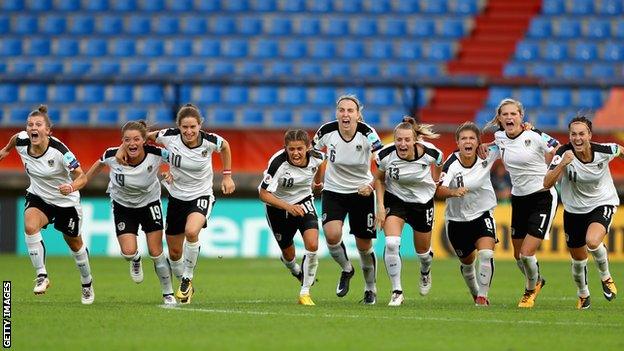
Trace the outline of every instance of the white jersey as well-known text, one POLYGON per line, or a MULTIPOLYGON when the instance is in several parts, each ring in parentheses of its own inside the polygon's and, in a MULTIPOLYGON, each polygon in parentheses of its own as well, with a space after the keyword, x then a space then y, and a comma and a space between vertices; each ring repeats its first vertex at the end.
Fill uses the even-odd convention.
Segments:
POLYGON ((171 196, 182 201, 190 201, 202 196, 211 196, 213 193, 213 182, 212 153, 221 151, 223 143, 223 139, 216 134, 200 131, 200 145, 190 148, 184 143, 179 129, 175 128, 159 130, 156 141, 166 147, 169 152, 169 158, 170 172, 173 178, 173 182, 168 189, 171 196))
POLYGON ((264 172, 263 180, 259 186, 259 189, 264 189, 270 192, 276 197, 290 204, 295 204, 313 194, 311 188, 314 176, 325 156, 321 153, 313 150, 307 152, 306 157, 307 161, 305 166, 295 166, 289 162, 286 150, 280 150, 271 157, 268 167, 264 172))
POLYGON ((341 135, 339 131, 338 120, 324 124, 315 135, 312 145, 318 152, 326 147, 326 156, 328 163, 325 171, 324 182, 324 189, 330 191, 340 193, 353 193, 357 192, 358 188, 364 184, 370 183, 373 179, 370 169, 371 153, 378 150, 382 147, 381 139, 373 128, 362 122, 358 122, 356 132, 353 138, 347 141, 341 135))
MULTIPOLYGON (((560 181, 561 187, 561 198, 564 208, 567 212, 579 214, 587 213, 600 206, 607 205, 619 206, 619 198, 612 179, 608 163, 619 155, 622 151, 617 144, 605 144, 591 143, 592 161, 585 163, 575 157, 570 164, 566 166, 560 181)), ((568 150, 573 150, 572 144, 564 144, 557 152, 550 165, 550 169, 553 169, 561 162, 563 153, 568 150)))
POLYGON ((534 193, 543 189, 543 179, 546 173, 548 166, 545 160, 545 152, 551 152, 558 144, 557 140, 538 130, 524 131, 514 138, 509 138, 504 131, 496 131, 494 143, 499 147, 501 155, 501 159, 511 178, 512 184, 512 195, 519 196, 524 196, 534 193))
POLYGON ((487 211, 491 211, 497 204, 496 196, 490 178, 490 172, 494 163, 500 156, 498 147, 490 145, 488 157, 484 159, 477 157, 475 161, 472 165, 463 165, 460 161, 460 157, 459 152, 454 152, 445 162, 441 176, 441 185, 453 189, 464 187, 469 190, 463 197, 450 197, 446 199, 446 220, 466 222, 473 220, 477 218, 487 211))
MULTIPOLYGON (((433 179, 430 164, 441 166, 443 161, 443 153, 432 144, 424 141, 417 142, 424 147, 424 152, 419 158, 418 156, 413 160, 406 160, 399 157, 394 144, 385 147, 377 153, 375 161, 379 170, 385 173, 385 181, 386 191, 396 196, 403 201, 410 203, 417 203, 424 204, 428 202, 433 198, 436 188, 436 184, 433 179)), ((414 152, 417 154, 416 146, 414 152)))
POLYGON ((74 207, 79 206, 80 196, 79 192, 75 191, 65 196, 60 193, 59 186, 63 184, 72 184, 72 179, 70 173, 81 165, 71 151, 61 142, 57 138, 50 136, 49 138, 48 147, 41 156, 35 157, 30 155, 29 151, 31 144, 27 132, 23 131, 18 134, 16 141, 16 148, 30 180, 30 185, 27 189, 28 192, 38 196, 43 199, 46 203, 62 207, 74 207))
POLYGON ((134 166, 128 165, 122 165, 118 163, 115 157, 118 148, 111 148, 107 149, 100 159, 99 162, 110 167, 109 177, 110 179, 107 190, 110 195, 111 199, 125 207, 132 208, 140 208, 152 202, 159 200, 161 195, 160 183, 158 177, 158 173, 161 163, 167 161, 169 152, 165 149, 149 145, 144 145, 145 157, 139 164, 134 166))

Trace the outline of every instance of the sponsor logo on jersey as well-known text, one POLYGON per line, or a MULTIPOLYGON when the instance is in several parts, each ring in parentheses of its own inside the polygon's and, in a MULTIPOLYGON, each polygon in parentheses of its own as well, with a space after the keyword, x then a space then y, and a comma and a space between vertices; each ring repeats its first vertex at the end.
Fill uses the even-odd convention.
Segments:
POLYGON ((150 164, 147 168, 147 169, 148 172, 152 172, 153 168, 152 164, 151 166, 150 164))
POLYGON ((49 161, 48 159, 48 164, 50 167, 54 167, 54 159, 50 159, 49 161))
POLYGON ((531 143, 531 140, 530 139, 526 139, 524 142, 526 147, 530 147, 531 143))
POLYGON ((596 166, 599 168, 597 169, 602 169, 603 167, 603 163, 598 163, 596 166))
POLYGON ((362 145, 356 145, 356 151, 362 151, 362 145))
POLYGON ((488 161, 486 160, 481 163, 481 164, 483 168, 486 168, 488 164, 488 161))
POLYGON ((119 222, 117 225, 117 229, 120 231, 124 230, 126 226, 125 223, 126 222, 119 222))
POLYGON ((208 150, 203 150, 201 155, 203 156, 201 157, 207 157, 208 153, 208 150))

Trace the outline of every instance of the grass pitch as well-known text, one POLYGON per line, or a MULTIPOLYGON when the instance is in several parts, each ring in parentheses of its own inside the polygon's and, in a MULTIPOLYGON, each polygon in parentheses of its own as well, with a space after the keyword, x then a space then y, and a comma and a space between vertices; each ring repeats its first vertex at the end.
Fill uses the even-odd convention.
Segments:
POLYGON ((377 306, 364 306, 357 303, 363 296, 363 279, 358 266, 348 295, 342 299, 335 296, 335 285, 340 272, 338 266, 329 259, 320 260, 318 279, 311 292, 316 306, 300 306, 296 304, 299 288, 298 283, 277 259, 200 259, 193 282, 196 292, 192 304, 170 309, 162 308, 160 290, 149 259, 144 259, 145 282, 138 285, 130 280, 127 263, 122 258, 95 258, 91 260, 96 298, 92 306, 81 306, 78 272, 71 257, 49 257, 46 262, 52 285, 45 295, 35 296, 32 292, 34 274, 28 257, 4 255, 0 257, 1 279, 12 281, 12 348, 16 350, 180 350, 395 350, 624 350, 624 263, 611 263, 611 271, 620 289, 620 297, 608 303, 602 295, 598 273, 592 260, 588 266, 592 305, 589 310, 576 311, 576 290, 572 281, 569 262, 541 262, 541 270, 548 281, 533 309, 526 310, 515 307, 523 291, 523 281, 514 261, 497 261, 490 297, 492 305, 486 309, 475 307, 459 272, 457 260, 435 260, 432 270, 433 286, 429 296, 418 296, 418 261, 405 261, 403 267, 403 285, 406 301, 400 308, 388 307, 390 285, 382 261, 379 267, 377 306))

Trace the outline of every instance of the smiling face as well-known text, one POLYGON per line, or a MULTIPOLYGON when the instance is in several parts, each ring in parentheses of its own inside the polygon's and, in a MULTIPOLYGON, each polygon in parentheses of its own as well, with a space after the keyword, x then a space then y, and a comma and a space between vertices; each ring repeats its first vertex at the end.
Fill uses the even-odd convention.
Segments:
POLYGON ((415 148, 413 147, 416 141, 413 129, 398 128, 395 132, 394 137, 394 143, 399 157, 405 159, 411 159, 415 157, 415 148))
POLYGON ((590 142, 592 134, 588 127, 585 123, 579 122, 575 122, 570 125, 569 131, 569 135, 570 141, 573 147, 575 152, 582 152, 590 149, 591 147, 590 142))
POLYGON ((357 127, 357 122, 359 119, 359 110, 357 104, 353 100, 347 99, 342 99, 338 104, 336 110, 336 117, 339 123, 339 128, 341 132, 354 132, 357 127))
POLYGON ((192 147, 197 146, 199 138, 200 125, 198 121, 195 117, 185 117, 180 119, 179 127, 180 133, 181 131, 183 141, 188 145, 192 147))
POLYGON ((143 155, 144 151, 143 145, 147 141, 143 137, 140 131, 131 129, 125 131, 123 135, 122 141, 127 151, 128 155, 130 159, 135 159, 139 158, 143 155))
POLYGON ((479 144, 478 136, 474 131, 470 130, 464 130, 459 133, 459 135, 457 140, 457 144, 460 154, 465 157, 472 159, 476 156, 476 151, 479 144))
POLYGON ((513 136, 519 134, 522 130, 522 126, 523 116, 518 106, 512 103, 508 103, 501 107, 498 116, 498 120, 508 135, 513 136))
POLYGON ((291 164, 301 167, 301 166, 305 166, 306 162, 306 157, 307 147, 304 141, 300 140, 292 140, 294 141, 289 141, 285 148, 287 152, 288 158, 291 164))
POLYGON ((36 146, 44 146, 47 141, 48 137, 50 133, 50 127, 46 123, 46 119, 42 116, 38 115, 28 117, 27 122, 27 126, 26 130, 31 142, 31 145, 36 146))

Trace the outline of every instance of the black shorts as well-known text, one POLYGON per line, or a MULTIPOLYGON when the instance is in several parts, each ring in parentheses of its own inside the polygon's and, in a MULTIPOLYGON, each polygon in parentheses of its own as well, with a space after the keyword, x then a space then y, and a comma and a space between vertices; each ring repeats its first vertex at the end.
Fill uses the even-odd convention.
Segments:
POLYGON ((207 220, 210 216, 215 200, 212 195, 205 195, 197 198, 193 200, 187 201, 180 200, 170 196, 168 199, 166 221, 166 235, 176 235, 185 233, 185 230, 187 218, 190 214, 195 212, 200 213, 206 217, 206 220, 203 225, 203 228, 206 228, 207 220))
POLYGON ((543 240, 550 230, 557 207, 557 197, 554 188, 549 191, 541 191, 524 196, 512 196, 511 202, 512 204, 512 239, 522 239, 528 234, 543 240))
POLYGON ((490 237, 496 239, 496 224, 489 211, 486 211, 479 217, 473 220, 467 222, 453 221, 447 221, 446 228, 447 234, 453 248, 458 257, 464 258, 470 255, 476 248, 475 244, 477 240, 483 237, 490 237))
POLYGON ((386 209, 386 216, 395 216, 402 219, 411 226, 413 230, 424 233, 431 232, 434 220, 434 204, 433 199, 424 204, 406 202, 385 190, 384 197, 384 206, 386 209))
MULTIPOLYGON (((48 204, 40 197, 31 193, 27 192, 25 198, 25 210, 29 208, 37 208, 45 214, 49 223, 54 223, 54 228, 66 235, 72 237, 76 237, 80 234, 80 230, 82 222, 82 210, 80 206, 70 207, 64 207, 48 204)), ((47 228, 46 224, 43 228, 47 228)))
POLYGON ((376 238, 375 217, 375 201, 373 195, 367 196, 362 196, 355 193, 344 194, 324 190, 322 194, 322 211, 323 209, 322 221, 323 225, 334 220, 344 221, 347 214, 349 215, 350 234, 362 239, 371 239, 376 238))
POLYGON ((147 233, 163 229, 163 220, 162 209, 160 200, 155 201, 150 203, 145 206, 138 208, 129 208, 122 205, 113 200, 112 203, 115 226, 117 236, 129 233, 138 235, 139 225, 145 233, 147 233))
POLYGON ((614 213, 618 209, 614 206, 608 205, 604 205, 598 207, 587 213, 583 214, 576 214, 565 211, 563 216, 564 230, 566 237, 566 243, 569 248, 579 248, 586 245, 586 233, 591 223, 599 223, 603 225, 608 234, 614 213))
POLYGON ((287 211, 267 205, 266 210, 267 221, 280 248, 285 249, 293 245, 293 238, 298 230, 302 236, 304 232, 309 229, 318 229, 318 219, 312 198, 309 197, 297 203, 303 205, 306 211, 305 215, 301 217, 291 216, 287 211))

